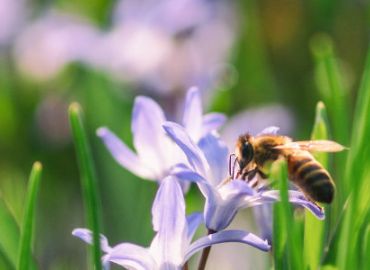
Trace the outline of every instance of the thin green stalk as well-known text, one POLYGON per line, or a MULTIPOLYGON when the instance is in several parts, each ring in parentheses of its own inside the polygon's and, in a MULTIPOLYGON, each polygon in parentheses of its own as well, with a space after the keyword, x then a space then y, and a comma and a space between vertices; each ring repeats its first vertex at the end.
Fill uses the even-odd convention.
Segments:
MULTIPOLYGON (((318 219, 309 212, 307 210, 305 213, 304 240, 304 263, 305 269, 310 269, 314 270, 319 268, 320 263, 323 252, 324 237, 325 227, 325 222, 318 219)), ((328 129, 326 109, 324 103, 318 102, 316 109, 316 115, 312 133, 311 140, 328 139, 328 129)), ((314 156, 324 167, 328 167, 328 155, 325 153, 319 153, 314 156)))
MULTIPOLYGON (((350 111, 349 106, 349 94, 345 86, 345 81, 336 57, 334 53, 334 47, 330 38, 331 37, 321 34, 315 37, 312 42, 312 50, 315 57, 316 67, 316 73, 317 85, 321 96, 327 106, 327 108, 331 126, 330 127, 332 138, 343 145, 347 146, 349 142, 350 111)), ((346 183, 344 180, 344 171, 346 160, 347 151, 335 154, 334 159, 335 162, 333 176, 337 184, 337 188, 336 197, 331 208, 333 217, 338 216, 341 211, 341 207, 347 198, 349 194, 348 192, 350 183, 346 183)))
POLYGON ((80 171, 81 182, 87 219, 87 226, 93 231, 92 260, 96 270, 102 269, 101 260, 100 237, 100 226, 99 222, 100 218, 100 208, 97 187, 97 183, 94 166, 90 149, 83 123, 82 111, 79 104, 74 103, 69 106, 69 118, 76 149, 76 153, 80 171))
POLYGON ((363 251, 362 253, 364 260, 362 265, 364 266, 362 268, 364 269, 370 265, 370 255, 369 257, 370 251, 370 224, 368 224, 366 229, 365 232, 364 242, 363 251))
POLYGON ((18 259, 18 253, 20 234, 18 225, 3 200, 0 200, 0 221, 1 225, 0 242, 0 253, 3 253, 3 257, 6 257, 8 261, 13 265, 11 269, 15 269, 18 259))
POLYGON ((333 135, 338 142, 345 145, 349 142, 349 119, 348 92, 345 88, 344 80, 342 78, 338 63, 334 53, 333 45, 331 39, 327 36, 322 34, 317 36, 313 39, 312 46, 313 53, 315 57, 317 68, 317 82, 320 93, 328 107, 328 111, 332 124, 333 135))
POLYGON ((275 269, 302 269, 302 260, 301 256, 302 252, 302 247, 300 239, 299 227, 293 217, 293 211, 289 201, 288 186, 287 167, 286 162, 277 161, 272 168, 272 176, 274 180, 278 180, 280 188, 280 201, 274 205, 274 221, 273 230, 274 244, 273 248, 275 265, 275 269))
POLYGON ((27 270, 31 268, 33 264, 32 257, 32 243, 34 227, 34 216, 39 185, 41 179, 42 167, 41 163, 35 162, 32 169, 29 179, 28 189, 26 197, 25 206, 21 231, 20 243, 18 255, 18 259, 17 270, 27 270))
POLYGON ((342 269, 358 269, 359 262, 365 258, 361 258, 362 253, 358 244, 362 237, 359 233, 361 227, 364 223, 367 216, 370 210, 370 200, 369 196, 370 188, 370 183, 368 180, 370 173, 367 168, 370 164, 370 145, 368 141, 370 137, 370 127, 369 123, 370 119, 370 50, 369 50, 365 68, 356 104, 351 140, 351 144, 348 156, 345 179, 350 190, 351 194, 348 211, 345 217, 340 237, 340 243, 344 244, 338 248, 337 265, 342 269))

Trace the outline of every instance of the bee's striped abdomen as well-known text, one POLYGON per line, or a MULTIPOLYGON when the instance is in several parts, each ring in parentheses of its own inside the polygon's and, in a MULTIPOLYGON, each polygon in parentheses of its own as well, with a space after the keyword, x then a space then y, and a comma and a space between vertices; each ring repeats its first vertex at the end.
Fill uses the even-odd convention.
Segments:
POLYGON ((334 196, 334 191, 335 189, 334 184, 328 172, 324 169, 322 165, 318 162, 309 154, 305 153, 304 155, 292 155, 288 156, 288 162, 289 178, 297 185, 299 186, 306 195, 315 201, 320 202, 327 203, 331 203, 334 196))

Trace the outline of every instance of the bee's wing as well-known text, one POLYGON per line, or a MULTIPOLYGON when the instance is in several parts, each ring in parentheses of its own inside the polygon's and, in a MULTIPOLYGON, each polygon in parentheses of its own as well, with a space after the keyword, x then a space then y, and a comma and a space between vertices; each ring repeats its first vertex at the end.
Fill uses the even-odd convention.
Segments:
POLYGON ((342 151, 347 148, 333 141, 327 140, 314 140, 310 141, 296 141, 287 143, 283 145, 280 145, 273 148, 287 150, 303 150, 311 152, 337 152, 342 151))

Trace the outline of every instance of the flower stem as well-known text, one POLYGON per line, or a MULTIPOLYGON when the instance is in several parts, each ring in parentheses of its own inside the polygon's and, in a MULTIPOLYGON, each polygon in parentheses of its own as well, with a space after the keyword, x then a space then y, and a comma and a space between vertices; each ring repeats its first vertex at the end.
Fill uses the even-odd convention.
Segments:
MULTIPOLYGON (((209 246, 204 249, 203 250, 200 261, 198 268, 198 270, 204 270, 205 268, 208 257, 211 250, 211 246, 209 246)), ((209 229, 208 231, 208 235, 210 235, 214 233, 216 233, 216 231, 209 229)))

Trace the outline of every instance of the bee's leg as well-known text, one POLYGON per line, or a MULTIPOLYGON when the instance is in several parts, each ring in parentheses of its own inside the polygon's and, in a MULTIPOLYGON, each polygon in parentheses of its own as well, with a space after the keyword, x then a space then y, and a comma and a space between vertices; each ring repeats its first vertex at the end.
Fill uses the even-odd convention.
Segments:
POLYGON ((249 171, 247 177, 248 175, 248 182, 249 182, 255 177, 258 172, 258 169, 256 168, 252 169, 254 170, 249 171))
POLYGON ((255 176, 256 172, 256 168, 254 168, 252 169, 247 171, 246 169, 244 172, 244 170, 239 174, 241 175, 239 175, 241 179, 245 180, 250 181, 251 177, 252 174, 252 178, 255 176))
POLYGON ((268 175, 263 172, 262 171, 258 169, 258 173, 262 179, 267 179, 268 177, 268 175))
POLYGON ((249 170, 248 179, 247 181, 252 188, 256 188, 259 185, 260 181, 261 178, 257 177, 257 173, 259 177, 259 169, 257 167, 252 170, 250 172, 249 170))

